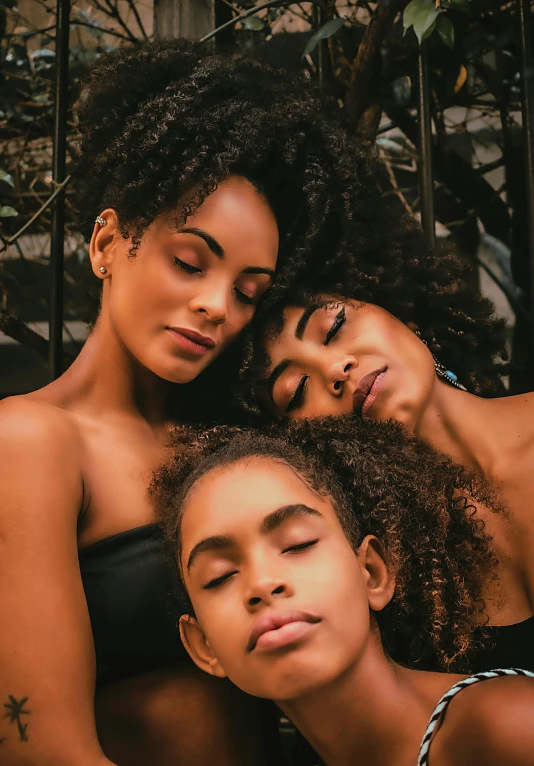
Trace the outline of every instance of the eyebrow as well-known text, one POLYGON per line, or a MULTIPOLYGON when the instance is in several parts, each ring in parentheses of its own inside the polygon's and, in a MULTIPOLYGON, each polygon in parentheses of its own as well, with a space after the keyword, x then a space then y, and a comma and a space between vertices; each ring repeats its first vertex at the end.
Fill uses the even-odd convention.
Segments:
MULTIPOLYGON (((301 516, 310 516, 323 518, 319 511, 301 503, 282 506, 269 514, 263 519, 260 525, 260 533, 263 535, 269 534, 279 527, 288 520, 301 516)), ((203 553, 220 550, 226 550, 235 546, 236 543, 233 537, 225 535, 215 535, 202 540, 194 546, 189 556, 187 564, 187 570, 190 570, 195 560, 203 553)))
POLYGON ((302 340, 303 336, 308 324, 311 317, 316 311, 325 304, 315 303, 305 309, 298 322, 296 328, 295 332, 295 336, 298 340, 302 340))
POLYGON ((195 227, 186 227, 178 230, 178 233, 182 233, 191 234, 197 236, 203 240, 217 257, 222 259, 225 255, 225 251, 218 241, 205 231, 195 227))
POLYGON ((267 267, 248 267, 243 270, 243 273, 250 274, 264 274, 268 275, 273 280, 276 272, 272 269, 267 267))
MULTIPOLYGON (((207 244, 210 249, 218 258, 222 259, 225 255, 225 251, 218 241, 209 234, 203 230, 195 227, 186 227, 178 230, 178 233, 182 233, 191 234, 199 237, 207 244)), ((266 267, 246 267, 242 273, 251 274, 265 274, 274 280, 275 272, 273 269, 266 267)))

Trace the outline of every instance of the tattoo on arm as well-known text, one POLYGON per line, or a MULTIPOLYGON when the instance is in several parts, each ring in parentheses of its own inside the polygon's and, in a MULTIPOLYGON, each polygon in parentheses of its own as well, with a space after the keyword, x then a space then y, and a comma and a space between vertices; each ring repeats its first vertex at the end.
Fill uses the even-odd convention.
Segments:
MULTIPOLYGON (((22 715, 28 715, 32 712, 23 708, 28 700, 28 696, 18 700, 13 696, 9 694, 9 702, 4 704, 4 708, 6 708, 8 712, 4 715, 4 719, 8 718, 10 723, 16 723, 19 732, 20 742, 24 742, 28 741, 27 729, 28 723, 24 724, 22 721, 22 715)), ((0 743, 4 741, 3 738, 0 743)))

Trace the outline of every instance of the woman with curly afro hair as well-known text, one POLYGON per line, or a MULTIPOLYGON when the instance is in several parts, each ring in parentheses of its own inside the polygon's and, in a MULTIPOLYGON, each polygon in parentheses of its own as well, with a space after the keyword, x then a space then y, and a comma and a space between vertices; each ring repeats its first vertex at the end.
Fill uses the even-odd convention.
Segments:
MULTIPOLYGON (((146 489, 153 468, 160 463, 169 423, 190 414, 184 391, 198 376, 238 338, 267 291, 279 296, 322 262, 326 244, 334 255, 357 228, 374 227, 375 166, 330 120, 306 83, 239 57, 229 57, 192 42, 176 41, 147 44, 114 52, 97 63, 82 89, 76 112, 80 134, 79 205, 90 247, 91 267, 101 286, 100 311, 93 330, 79 357, 60 378, 41 390, 1 402, 0 433, 0 624, 0 703, 12 712, 0 724, 1 761, 6 766, 106 766, 245 765, 277 762, 260 735, 265 720, 257 706, 231 685, 215 684, 189 662, 163 600, 169 572, 159 556, 160 540, 146 489)), ((206 418, 220 388, 196 397, 206 418)))
POLYGON ((470 678, 450 673, 466 667, 487 615, 499 616, 494 554, 483 520, 499 513, 492 490, 481 478, 426 447, 397 424, 366 422, 356 429, 349 419, 296 423, 266 433, 220 427, 200 435, 191 430, 177 431, 172 460, 156 474, 153 487, 168 550, 180 580, 183 605, 180 626, 183 642, 195 663, 213 677, 229 678, 248 693, 276 701, 329 766, 360 763, 388 766, 429 763, 440 766, 482 763, 492 766, 530 765, 534 740, 530 723, 534 704, 534 682, 527 671, 499 671, 470 678), (460 691, 445 719, 445 701, 435 709, 445 693, 449 702, 460 691), (420 672, 430 665, 447 672, 420 672))
POLYGON ((491 533, 500 556, 503 592, 508 608, 493 625, 495 650, 481 652, 474 664, 484 670, 498 661, 507 667, 521 654, 523 666, 534 669, 534 571, 532 564, 534 533, 532 503, 534 479, 531 467, 534 456, 533 395, 487 398, 479 395, 496 393, 489 367, 480 363, 493 342, 499 341, 498 325, 485 299, 473 297, 467 302, 468 288, 455 282, 454 258, 449 286, 443 286, 438 300, 435 282, 424 282, 425 270, 418 271, 422 281, 418 287, 407 285, 372 284, 362 279, 318 291, 298 290, 268 309, 258 324, 242 371, 245 401, 253 410, 292 420, 322 418, 334 415, 354 414, 357 420, 396 420, 422 440, 469 469, 476 470, 496 484, 510 513, 491 520, 491 533), (404 296, 425 296, 411 303, 404 296), (433 307, 431 295, 437 296, 433 307))

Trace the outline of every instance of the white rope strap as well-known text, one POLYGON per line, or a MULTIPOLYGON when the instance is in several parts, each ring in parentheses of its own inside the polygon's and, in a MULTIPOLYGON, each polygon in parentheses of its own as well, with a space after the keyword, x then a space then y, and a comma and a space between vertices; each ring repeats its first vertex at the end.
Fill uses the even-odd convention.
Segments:
POLYGON ((481 681, 497 677, 515 675, 520 675, 534 678, 534 673, 532 672, 520 669, 498 669, 484 672, 473 675, 459 682, 453 686, 441 697, 430 719, 427 729, 423 738, 418 760, 417 766, 428 766, 429 750, 433 735, 440 719, 450 702, 457 694, 465 688, 481 681))

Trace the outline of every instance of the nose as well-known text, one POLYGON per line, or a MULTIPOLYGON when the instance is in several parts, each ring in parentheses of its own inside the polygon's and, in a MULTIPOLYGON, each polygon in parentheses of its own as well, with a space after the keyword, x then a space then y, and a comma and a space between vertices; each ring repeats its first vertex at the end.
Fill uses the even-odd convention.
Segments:
POLYGON ((268 606, 280 598, 286 598, 292 595, 292 587, 280 577, 263 577, 256 579, 248 585, 245 595, 245 602, 248 609, 254 611, 255 608, 260 605, 268 606))
POLYGON ((204 280, 200 284, 200 290, 190 299, 190 309, 195 313, 201 314, 206 319, 214 324, 222 324, 228 319, 228 293, 227 288, 223 283, 221 279, 212 281, 204 280))
POLYGON ((357 366, 357 360, 353 357, 346 357, 333 363, 328 371, 327 378, 327 389, 332 395, 338 397, 342 395, 345 383, 349 379, 351 370, 357 366))

